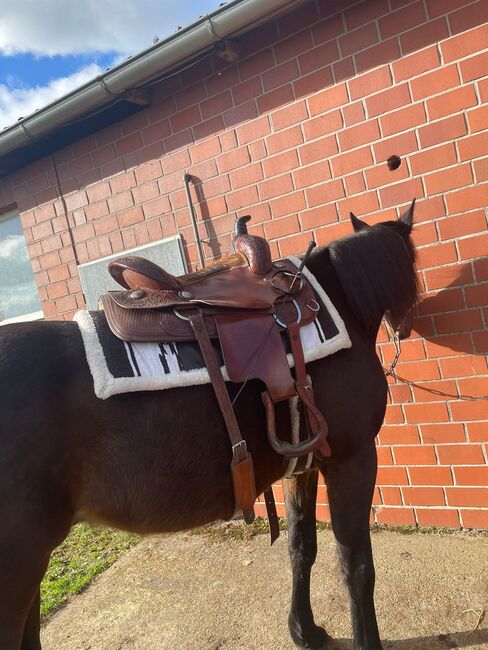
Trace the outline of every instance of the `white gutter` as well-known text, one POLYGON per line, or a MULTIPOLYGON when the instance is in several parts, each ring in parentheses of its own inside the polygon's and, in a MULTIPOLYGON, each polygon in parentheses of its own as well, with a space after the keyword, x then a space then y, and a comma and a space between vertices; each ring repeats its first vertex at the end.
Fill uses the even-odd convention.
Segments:
POLYGON ((128 90, 141 86, 158 76, 164 71, 208 48, 219 41, 265 21, 277 13, 282 13, 304 2, 304 0, 234 0, 184 29, 151 47, 29 116, 20 120, 0 133, 0 156, 24 146, 57 128, 95 110, 100 107, 111 102, 128 90))

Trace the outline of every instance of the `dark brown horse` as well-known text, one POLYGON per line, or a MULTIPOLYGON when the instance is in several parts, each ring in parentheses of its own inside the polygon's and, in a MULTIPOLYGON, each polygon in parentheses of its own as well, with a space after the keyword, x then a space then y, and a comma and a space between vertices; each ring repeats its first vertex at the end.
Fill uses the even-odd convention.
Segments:
MULTIPOLYGON (((234 516, 233 490, 229 468, 231 452, 225 427, 211 385, 115 396, 103 401, 96 398, 77 324, 70 322, 40 322, 3 326, 0 335, 0 650, 39 650, 39 586, 54 548, 64 540, 74 522, 84 520, 140 533, 179 531, 234 516)), ((310 604, 310 572, 316 556, 315 508, 318 471, 322 472, 327 484, 333 525, 345 578, 350 592, 355 649, 381 649, 373 602, 374 574, 369 532, 369 515, 377 467, 374 439, 384 418, 387 384, 375 350, 375 336, 385 311, 397 327, 417 300, 413 247, 410 240, 413 205, 399 220, 368 227, 352 216, 355 234, 312 253, 307 266, 326 290, 346 324, 353 347, 309 365, 317 404, 328 419, 332 457, 306 475, 286 481, 286 501, 289 520, 289 546, 293 575, 293 592, 289 623, 291 635, 298 648, 329 648, 329 638, 323 629, 315 625, 310 604)), ((284 460, 268 446, 260 381, 250 381, 236 403, 237 417, 253 457, 258 493, 284 475, 284 460)), ((234 396, 239 386, 229 385, 229 390, 234 396)))

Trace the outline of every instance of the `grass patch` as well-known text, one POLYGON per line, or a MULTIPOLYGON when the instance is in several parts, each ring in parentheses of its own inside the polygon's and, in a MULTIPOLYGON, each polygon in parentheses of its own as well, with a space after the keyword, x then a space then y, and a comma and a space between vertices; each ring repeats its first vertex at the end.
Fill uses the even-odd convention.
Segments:
MULTIPOLYGON (((242 541, 249 541, 257 535, 269 534, 269 527, 267 519, 258 516, 250 526, 239 520, 217 524, 213 524, 193 530, 191 534, 202 535, 214 542, 224 542, 233 540, 242 541)), ((425 535, 448 536, 457 535, 483 537, 488 535, 488 531, 472 530, 465 530, 430 527, 400 526, 375 525, 370 527, 371 534, 383 532, 395 532, 404 535, 420 534, 425 535)), ((317 522, 317 531, 332 530, 331 524, 327 522, 317 522)), ((279 518, 280 531, 286 531, 288 527, 286 518, 279 518)))
POLYGON ((124 553, 140 540, 137 536, 109 529, 93 528, 85 524, 77 524, 72 530, 64 542, 53 552, 47 572, 41 584, 41 615, 46 616, 62 605, 70 596, 79 593, 98 575, 108 568, 124 553))

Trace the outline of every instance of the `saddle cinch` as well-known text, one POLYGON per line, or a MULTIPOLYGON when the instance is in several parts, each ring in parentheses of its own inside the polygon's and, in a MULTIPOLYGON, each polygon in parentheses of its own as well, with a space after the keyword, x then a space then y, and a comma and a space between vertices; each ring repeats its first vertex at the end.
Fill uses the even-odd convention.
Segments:
MULTIPOLYGON (((229 380, 240 384, 256 377, 267 386, 262 396, 266 411, 269 442, 275 451, 289 458, 303 457, 313 453, 321 458, 330 456, 326 421, 314 403, 312 388, 307 376, 299 329, 317 317, 319 306, 314 293, 300 270, 288 259, 272 262, 269 244, 264 238, 247 234, 246 224, 251 218, 247 216, 237 219, 233 242, 235 253, 199 271, 175 278, 152 262, 136 256, 121 257, 109 263, 109 272, 126 291, 109 292, 101 298, 109 326, 116 336, 126 341, 198 341, 227 429, 232 446, 231 467, 236 508, 243 511, 246 522, 253 521, 256 496, 252 459, 240 431, 211 340, 218 338, 229 380), (276 433, 274 404, 297 396, 305 414, 306 432, 303 439, 292 443, 281 440, 276 433), (294 378, 287 360, 287 354, 281 334, 284 330, 288 334, 289 347, 294 359, 294 378)), ((268 510, 272 492, 265 493, 268 510)))

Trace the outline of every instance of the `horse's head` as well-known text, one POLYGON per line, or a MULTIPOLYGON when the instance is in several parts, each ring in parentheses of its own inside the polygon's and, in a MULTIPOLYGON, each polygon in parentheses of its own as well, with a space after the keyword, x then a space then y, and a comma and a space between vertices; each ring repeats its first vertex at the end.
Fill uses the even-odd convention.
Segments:
MULTIPOLYGON (((384 318, 391 337, 396 333, 400 339, 407 338, 411 332, 414 313, 414 306, 416 295, 409 291, 398 293, 397 299, 386 309, 384 318)), ((415 252, 413 244, 410 237, 413 225, 413 217, 415 202, 415 197, 408 209, 395 221, 378 224, 376 227, 387 228, 395 232, 402 241, 403 245, 403 250, 400 249, 400 253, 406 253, 406 260, 413 266, 415 258, 415 252)), ((349 213, 355 234, 360 233, 372 229, 367 223, 359 220, 353 213, 349 213)))

